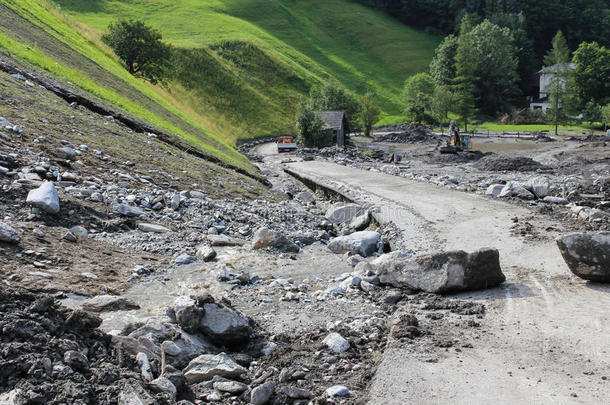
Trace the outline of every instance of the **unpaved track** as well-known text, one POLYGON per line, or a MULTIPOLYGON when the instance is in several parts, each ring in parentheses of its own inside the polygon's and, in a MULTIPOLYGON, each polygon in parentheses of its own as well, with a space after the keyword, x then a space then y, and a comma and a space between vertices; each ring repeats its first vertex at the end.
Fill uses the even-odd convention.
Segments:
POLYGON ((314 161, 288 164, 288 169, 308 179, 340 190, 360 202, 371 204, 379 210, 377 217, 395 222, 404 232, 406 249, 419 253, 427 251, 461 249, 469 251, 486 246, 500 249, 502 268, 507 277, 507 282, 497 289, 458 295, 462 298, 478 300, 485 303, 488 310, 481 329, 480 337, 472 342, 474 347, 461 352, 451 349, 436 354, 435 362, 430 362, 430 353, 420 353, 408 348, 390 349, 385 353, 371 387, 370 404, 477 404, 606 403, 610 397, 610 287, 603 285, 586 283, 572 276, 562 259, 554 241, 561 233, 561 224, 543 218, 537 219, 535 212, 509 203, 384 174, 356 169, 325 162, 314 161), (512 217, 532 217, 528 219, 545 238, 534 241, 511 235, 512 217), (556 230, 545 231, 548 226, 556 230))

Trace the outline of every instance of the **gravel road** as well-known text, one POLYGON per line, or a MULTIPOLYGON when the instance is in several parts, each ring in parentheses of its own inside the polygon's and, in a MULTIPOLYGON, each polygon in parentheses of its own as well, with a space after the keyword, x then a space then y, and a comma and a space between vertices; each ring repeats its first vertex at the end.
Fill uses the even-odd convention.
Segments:
POLYGON ((561 257, 554 240, 562 233, 562 225, 527 208, 509 203, 371 171, 365 171, 320 161, 289 163, 288 169, 307 179, 337 189, 359 202, 376 207, 378 219, 394 221, 404 233, 405 249, 420 253, 428 251, 462 249, 469 251, 485 246, 498 248, 507 282, 497 289, 460 295, 459 297, 484 302, 488 311, 481 333, 474 347, 466 352, 448 349, 431 360, 430 353, 410 349, 392 348, 386 351, 372 384, 370 404, 441 403, 499 403, 503 404, 566 403, 602 403, 610 394, 609 370, 610 362, 610 323, 607 309, 610 305, 610 286, 586 283, 572 276, 561 257), (523 235, 513 230, 526 220, 537 236, 523 235))

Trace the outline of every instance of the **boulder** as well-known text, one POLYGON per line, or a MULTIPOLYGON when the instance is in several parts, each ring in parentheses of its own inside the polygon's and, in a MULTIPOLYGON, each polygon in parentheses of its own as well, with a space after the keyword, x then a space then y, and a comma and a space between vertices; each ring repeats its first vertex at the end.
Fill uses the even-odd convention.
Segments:
POLYGON ((502 191, 505 186, 505 184, 493 184, 489 185, 485 193, 487 195, 491 195, 495 197, 498 197, 502 191))
POLYGON ((415 289, 433 293, 446 293, 451 292, 483 289, 493 287, 505 281, 505 277, 500 268, 498 249, 482 249, 471 253, 460 251, 447 252, 411 257, 395 252, 384 255, 372 261, 371 265, 383 284, 389 284, 395 287, 415 289))
POLYGON ((152 233, 165 233, 170 232, 170 229, 161 225, 146 223, 138 223, 137 228, 143 232, 152 233))
POLYGON ((20 237, 15 229, 3 222, 0 222, 0 242, 17 243, 19 243, 20 239, 20 237))
POLYGON ((569 201, 565 198, 553 196, 547 196, 545 197, 544 197, 543 201, 553 204, 567 204, 568 202, 569 201))
POLYGON ((169 394, 169 395, 172 400, 176 400, 177 390, 176 386, 166 377, 158 377, 150 382, 149 385, 152 391, 159 393, 165 393, 169 394))
POLYGON ((347 252, 360 254, 361 256, 366 257, 371 255, 378 250, 377 249, 381 236, 378 232, 372 231, 360 231, 344 236, 334 238, 329 242, 328 247, 332 252, 341 254, 347 252))
POLYGON ((213 388, 218 391, 222 392, 226 392, 231 394, 238 395, 242 393, 248 389, 247 385, 243 383, 235 381, 218 381, 213 383, 213 388))
POLYGON ((53 183, 51 182, 45 181, 37 188, 30 191, 27 196, 26 203, 49 213, 54 214, 58 213, 60 209, 59 199, 57 191, 53 183))
POLYGON ((348 388, 342 385, 335 385, 326 389, 325 393, 330 397, 343 396, 349 396, 350 392, 348 388))
POLYGON ((115 211, 121 215, 129 217, 137 217, 142 216, 146 214, 144 210, 140 208, 127 205, 128 204, 119 204, 115 207, 115 211))
POLYGON ((184 370, 184 375, 190 384, 195 384, 212 379, 216 375, 227 378, 237 378, 242 374, 248 372, 245 368, 239 365, 224 353, 221 353, 216 355, 207 354, 201 355, 192 360, 184 370))
POLYGON ((530 200, 535 198, 535 196, 518 182, 514 181, 509 181, 503 188, 498 197, 502 198, 507 197, 517 197, 523 199, 530 200))
POLYGON ((198 306, 195 300, 188 296, 180 296, 175 299, 172 307, 178 324, 186 331, 190 333, 197 333, 199 330, 199 326, 204 314, 204 309, 198 306))
POLYGON ((361 231, 365 229, 369 226, 370 222, 370 213, 371 212, 367 211, 362 215, 355 217, 350 223, 348 227, 357 231, 361 231))
POLYGON ((323 342, 325 345, 335 353, 342 353, 349 349, 350 345, 348 341, 342 336, 338 333, 334 332, 326 336, 323 342))
POLYGON ((301 191, 303 192, 300 192, 295 195, 295 199, 303 203, 313 203, 315 200, 314 196, 309 192, 305 191, 301 191))
POLYGON ((209 234, 206 236, 208 241, 211 246, 241 246, 245 245, 245 241, 241 239, 234 238, 224 235, 219 235, 209 234))
POLYGON ((273 231, 267 228, 259 228, 254 235, 252 245, 253 249, 260 249, 269 248, 286 253, 298 253, 300 249, 297 245, 292 242, 279 232, 273 231))
POLYGON ((61 147, 57 149, 57 154, 60 158, 68 160, 73 160, 76 158, 77 154, 76 150, 72 148, 68 147, 61 147))
POLYGON ((523 187, 534 194, 537 198, 541 199, 549 195, 550 187, 550 182, 546 177, 542 176, 537 176, 530 179, 525 183, 524 182, 523 187))
POLYGON ((252 331, 248 320, 245 316, 234 310, 226 306, 222 306, 216 303, 207 303, 203 305, 205 313, 200 323, 199 328, 213 342, 225 345, 240 345, 248 342, 249 336, 252 331))
POLYGON ((610 232, 603 232, 601 233, 579 233, 568 235, 557 240, 558 247, 570 270, 577 276, 586 280, 601 282, 610 282, 610 232))
POLYGON ((334 205, 328 209, 325 215, 330 222, 334 224, 349 224, 354 218, 363 214, 364 210, 362 206, 355 204, 346 204, 340 203, 334 205))
POLYGON ((173 263, 177 265, 187 265, 193 263, 197 261, 197 258, 193 256, 186 254, 180 254, 180 255, 175 258, 174 257, 173 263))
POLYGON ((106 295, 99 295, 85 300, 82 304, 82 309, 86 311, 99 313, 101 312, 116 311, 121 310, 140 309, 139 305, 126 298, 118 296, 106 295))
POLYGON ((201 260, 205 262, 209 262, 215 259, 217 255, 217 253, 213 248, 204 245, 199 247, 196 253, 196 257, 201 260))
POLYGON ((275 382, 267 382, 255 388, 251 391, 250 402, 254 405, 262 405, 266 404, 274 393, 275 386, 275 382))

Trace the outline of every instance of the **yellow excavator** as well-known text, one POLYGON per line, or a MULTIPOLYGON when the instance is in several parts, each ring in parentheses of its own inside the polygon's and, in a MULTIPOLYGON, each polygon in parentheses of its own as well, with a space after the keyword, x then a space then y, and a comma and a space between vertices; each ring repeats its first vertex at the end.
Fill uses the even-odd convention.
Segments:
POLYGON ((472 147, 470 135, 466 134, 460 134, 459 129, 455 121, 451 121, 449 128, 449 134, 450 138, 447 142, 446 146, 442 146, 440 149, 440 154, 454 154, 458 152, 461 152, 472 147))

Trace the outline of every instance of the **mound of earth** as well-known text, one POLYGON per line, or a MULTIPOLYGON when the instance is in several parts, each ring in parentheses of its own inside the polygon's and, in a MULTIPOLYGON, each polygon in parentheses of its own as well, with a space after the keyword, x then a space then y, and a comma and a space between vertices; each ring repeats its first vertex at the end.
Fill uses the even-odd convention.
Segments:
POLYGON ((393 131, 393 132, 381 135, 374 136, 374 142, 403 143, 437 142, 440 138, 433 133, 429 128, 423 125, 411 123, 412 124, 401 124, 377 128, 377 131, 393 131))
POLYGON ((0 337, 0 403, 23 404, 44 403, 55 404, 64 403, 115 404, 135 394, 161 404, 170 403, 165 394, 155 394, 149 391, 137 371, 137 363, 127 353, 119 350, 111 344, 111 337, 97 329, 102 320, 81 310, 72 310, 62 307, 50 296, 30 293, 20 289, 14 289, 4 286, 0 291, 0 323, 2 327, 0 337))
POLYGON ((475 165, 479 169, 487 171, 514 171, 527 172, 548 169, 548 167, 528 157, 511 156, 500 154, 491 154, 479 160, 475 165))

